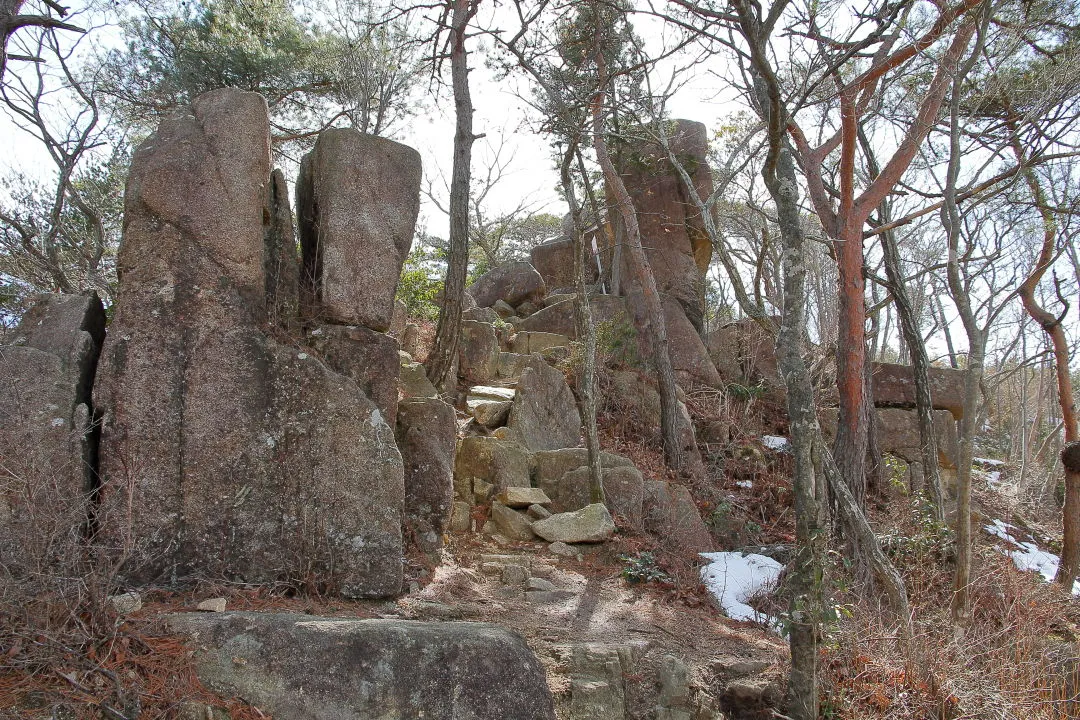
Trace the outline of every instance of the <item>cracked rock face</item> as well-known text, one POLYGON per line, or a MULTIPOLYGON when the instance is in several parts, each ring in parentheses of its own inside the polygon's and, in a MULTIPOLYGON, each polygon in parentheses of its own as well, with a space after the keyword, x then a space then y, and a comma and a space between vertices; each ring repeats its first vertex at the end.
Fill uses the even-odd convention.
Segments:
POLYGON ((125 196, 125 229, 119 257, 121 284, 114 320, 104 347, 95 393, 105 417, 102 432, 102 526, 111 550, 127 556, 124 573, 132 581, 170 580, 191 575, 258 582, 307 582, 317 577, 325 589, 356 597, 394 595, 401 587, 401 516, 404 499, 401 459, 385 416, 353 379, 329 370, 310 353, 279 344, 264 334, 267 299, 266 224, 275 221, 264 212, 270 179, 269 128, 265 101, 258 95, 225 88, 197 97, 191 113, 170 117, 135 153, 125 196))

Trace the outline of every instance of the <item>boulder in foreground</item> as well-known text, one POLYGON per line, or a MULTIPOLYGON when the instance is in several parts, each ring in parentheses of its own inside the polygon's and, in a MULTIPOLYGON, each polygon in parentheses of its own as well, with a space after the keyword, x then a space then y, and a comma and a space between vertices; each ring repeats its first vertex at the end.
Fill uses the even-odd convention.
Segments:
POLYGON ((171 615, 169 628, 194 640, 196 671, 203 684, 219 694, 241 697, 279 720, 356 718, 448 720, 555 720, 554 710, 543 667, 519 635, 491 624, 454 622, 432 623, 382 619, 360 620, 286 614, 224 613, 171 615))

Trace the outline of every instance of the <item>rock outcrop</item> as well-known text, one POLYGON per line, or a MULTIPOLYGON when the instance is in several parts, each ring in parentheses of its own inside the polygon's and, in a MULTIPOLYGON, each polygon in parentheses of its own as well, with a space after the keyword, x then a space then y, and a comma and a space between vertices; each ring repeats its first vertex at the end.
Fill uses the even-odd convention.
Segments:
MULTIPOLYGON (((666 151, 656 142, 637 148, 634 158, 625 162, 620 172, 633 201, 640 227, 642 242, 659 291, 676 299, 695 329, 703 327, 705 275, 711 260, 712 246, 699 211, 693 203, 686 186, 670 162, 666 151)), ((702 123, 677 119, 670 130, 669 144, 672 152, 687 171, 700 197, 704 200, 711 195, 713 187, 712 174, 707 162, 707 130, 702 123)), ((617 253, 617 248, 607 248, 605 268, 621 262, 620 271, 624 279, 631 276, 629 253, 617 253)), ((616 243, 620 243, 625 230, 616 221, 616 243)))
POLYGON ((581 441, 581 420, 574 396, 560 372, 546 363, 542 358, 534 356, 522 373, 510 413, 508 427, 519 433, 526 447, 531 451, 550 450, 578 446, 581 441))
MULTIPOLYGON (((120 286, 115 315, 102 354, 95 394, 103 412, 101 524, 111 551, 128 559, 122 572, 131 581, 174 579, 192 575, 257 582, 298 582, 317 575, 323 587, 355 598, 397 594, 401 585, 403 468, 388 418, 397 407, 366 368, 347 376, 331 369, 309 352, 277 343, 263 332, 268 308, 291 304, 291 282, 278 277, 273 298, 267 298, 267 268, 288 252, 269 229, 280 215, 266 209, 271 182, 267 107, 260 95, 225 89, 198 96, 190 113, 172 115, 135 153, 125 195, 125 231, 118 258, 120 286), (357 379, 378 399, 374 403, 357 379)), ((324 150, 308 163, 307 217, 320 219, 319 251, 307 267, 316 298, 331 317, 380 331, 389 324, 400 257, 407 251, 416 200, 361 202, 371 187, 405 194, 405 178, 418 188, 417 168, 387 150, 386 141, 359 142, 333 131, 334 153, 324 150), (362 285, 359 296, 345 286, 362 285)), ((397 349, 373 355, 393 360, 386 383, 396 396, 397 349)))
POLYGON ((197 639, 196 672, 206 687, 228 696, 239 696, 277 718, 362 718, 456 720, 555 720, 554 710, 543 667, 520 635, 491 624, 452 622, 431 623, 395 620, 360 620, 299 615, 226 613, 172 615, 168 621, 171 630, 197 639))
POLYGON ((97 295, 53 295, 40 298, 24 317, 15 332, 13 344, 0 346, 0 456, 4 471, 0 503, 0 566, 5 568, 3 581, 20 579, 25 572, 49 569, 64 574, 79 561, 77 545, 90 516, 90 497, 97 485, 97 463, 92 382, 105 332, 105 313, 97 295))
MULTIPOLYGON (((872 374, 874 404, 879 407, 893 407, 912 408, 916 406, 913 368, 909 366, 878 362, 873 364, 872 374)), ((930 367, 928 372, 933 410, 948 410, 956 420, 962 419, 964 412, 963 400, 964 384, 964 371, 949 368, 930 367)))

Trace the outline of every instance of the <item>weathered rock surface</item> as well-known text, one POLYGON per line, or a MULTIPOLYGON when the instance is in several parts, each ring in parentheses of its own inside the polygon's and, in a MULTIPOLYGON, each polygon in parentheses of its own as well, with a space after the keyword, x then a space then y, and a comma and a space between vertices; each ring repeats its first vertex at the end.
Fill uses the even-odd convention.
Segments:
POLYGON ((483 402, 477 403, 471 408, 473 416, 477 423, 488 428, 494 428, 502 426, 506 424, 512 404, 509 400, 499 402, 483 402))
MULTIPOLYGON (((704 275, 711 259, 712 244, 704 229, 704 222, 663 148, 658 143, 636 148, 638 160, 620 170, 637 212, 643 245, 659 291, 676 299, 694 328, 702 328, 704 308, 704 275)), ((702 199, 708 198, 713 189, 712 174, 707 162, 707 130, 702 123, 676 119, 669 143, 672 151, 690 175, 693 183, 702 199)), ((629 252, 622 254, 622 278, 631 278, 629 252)), ((616 223, 616 242, 621 242, 624 231, 620 223, 616 223)), ((613 252, 607 247, 605 268, 613 264, 613 252)))
POLYGON ((665 296, 663 302, 668 341, 668 348, 673 368, 681 385, 700 384, 715 388, 723 387, 722 380, 697 330, 691 323, 680 304, 673 298, 665 296))
POLYGON ((239 696, 280 720, 307 718, 381 718, 387 720, 509 720, 554 720, 555 716, 543 668, 520 635, 490 624, 453 622, 428 623, 397 620, 358 620, 282 614, 225 613, 212 615, 190 614, 170 616, 168 625, 174 631, 191 637, 197 650, 194 657, 199 678, 210 689, 226 696, 239 696))
MULTIPOLYGON (((560 288, 570 288, 575 285, 573 239, 564 237, 548 241, 533 248, 530 252, 531 264, 543 278, 549 290, 560 288)), ((585 266, 587 284, 596 281, 598 275, 595 263, 586 261, 585 266)))
POLYGON ((322 356, 324 362, 331 370, 350 378, 361 388, 376 405, 389 426, 394 427, 398 398, 398 378, 400 370, 399 346, 394 338, 384 333, 371 330, 363 326, 321 325, 308 335, 309 344, 322 356))
POLYGON ((527 448, 533 451, 549 450, 578 446, 581 441, 581 421, 575 399, 562 374, 538 357, 534 357, 521 374, 507 426, 520 434, 527 448))
POLYGON ((523 487, 508 487, 499 494, 499 501, 509 507, 516 508, 528 507, 534 505, 547 505, 551 503, 550 499, 543 490, 539 488, 523 487))
POLYGON ((499 299, 512 307, 526 301, 539 300, 546 292, 546 286, 542 277, 529 262, 511 262, 497 267, 480 276, 468 289, 478 307, 492 307, 499 299))
POLYGON ((530 487, 530 471, 529 456, 527 450, 516 443, 493 437, 470 436, 460 440, 455 458, 454 475, 455 495, 462 500, 472 496, 472 479, 478 478, 493 485, 500 491, 508 487, 530 487))
MULTIPOLYGON (((910 464, 922 462, 921 443, 917 412, 908 408, 875 408, 877 419, 877 440, 881 452, 895 455, 910 464)), ((933 414, 938 450, 939 465, 943 468, 954 469, 957 465, 959 450, 955 416, 945 410, 937 410, 933 414)), ((836 408, 823 408, 819 414, 823 434, 829 442, 835 437, 838 413, 836 408)))
POLYGON ((511 337, 510 346, 512 352, 525 355, 542 352, 551 348, 567 347, 570 341, 567 336, 555 333, 522 331, 511 337))
POLYGON ((407 353, 401 352, 399 357, 400 364, 399 368, 398 387, 401 394, 406 398, 413 398, 438 397, 438 391, 427 377, 425 368, 421 364, 416 362, 407 353))
POLYGON ((644 484, 644 522, 646 531, 660 539, 663 544, 684 552, 710 552, 714 544, 711 536, 701 517, 690 493, 686 487, 662 481, 646 480, 644 484))
POLYGON ((500 348, 494 327, 486 323, 464 320, 461 324, 461 334, 459 348, 459 374, 468 381, 478 383, 489 382, 497 378, 498 361, 500 348))
POLYGON ((579 543, 584 542, 601 542, 614 535, 615 525, 608 510, 603 504, 595 503, 575 511, 555 514, 548 518, 532 522, 532 531, 549 542, 579 543))
POLYGON ((533 521, 526 515, 496 501, 491 504, 491 519, 495 524, 499 532, 511 540, 528 541, 534 539, 534 533, 531 526, 533 521))
POLYGON ((269 221, 264 230, 264 256, 265 288, 268 312, 272 322, 288 330, 293 330, 298 320, 300 266, 287 185, 283 172, 279 169, 274 169, 267 187, 265 215, 269 221))
POLYGON ((751 385, 763 380, 772 383, 780 383, 779 373, 775 353, 775 340, 753 319, 747 318, 735 322, 729 323, 709 333, 705 341, 709 354, 721 376, 728 381, 751 385))
POLYGON ((571 693, 570 720, 613 720, 626 717, 627 703, 625 677, 633 672, 633 655, 631 647, 590 643, 575 646, 572 651, 571 674, 571 693))
MULTIPOLYGON (((642 528, 643 477, 640 471, 634 467, 602 468, 601 476, 606 498, 605 503, 612 515, 621 515, 635 528, 642 528)), ((579 509, 591 503, 591 480, 588 466, 566 472, 555 484, 556 492, 552 497, 551 509, 556 512, 579 509)))
POLYGON ((40 297, 23 318, 14 335, 16 345, 0 346, 0 460, 5 471, 0 491, 0 566, 5 568, 4 579, 20 579, 24 572, 46 569, 65 574, 79 559, 77 545, 88 516, 88 498, 97 481, 91 385, 105 331, 105 314, 97 295, 49 295, 40 297))
MULTIPOLYGON (((573 299, 569 298, 560 302, 550 304, 514 325, 517 331, 536 331, 560 334, 572 339, 577 339, 577 334, 573 299)), ((629 321, 624 298, 608 295, 595 295, 590 297, 590 304, 594 323, 623 323, 629 321)))
POLYGON ((417 150, 380 137, 365 135, 351 129, 336 128, 321 132, 313 150, 303 159, 297 185, 297 211, 304 265, 304 281, 315 306, 307 310, 310 316, 345 325, 362 325, 381 332, 390 328, 398 279, 412 242, 419 205, 421 161, 417 150))
POLYGON ((265 101, 256 94, 226 89, 199 95, 190 114, 172 115, 135 153, 125 195, 125 232, 118 259, 121 284, 114 319, 103 349, 94 398, 103 411, 101 520, 109 547, 130 551, 125 571, 132 580, 172 579, 192 574, 257 582, 290 582, 318 573, 328 586, 350 596, 383 596, 399 592, 401 580, 402 463, 384 416, 353 380, 330 370, 310 354, 277 344, 261 332, 266 313, 265 208, 269 168, 269 126, 265 101))
POLYGON ((404 515, 406 526, 423 550, 432 551, 442 546, 442 537, 448 526, 452 508, 454 455, 457 437, 456 414, 451 406, 435 398, 414 398, 401 401, 398 407, 396 430, 397 443, 404 463, 404 515))
MULTIPOLYGON (((912 408, 916 407, 913 367, 887 363, 874 363, 872 370, 873 394, 875 405, 879 407, 893 407, 912 408)), ((949 410, 957 421, 963 418, 964 411, 963 399, 964 385, 964 371, 949 368, 930 367, 928 372, 933 410, 949 410)))
MULTIPOLYGON (((587 466, 588 462, 588 452, 586 448, 573 447, 538 452, 533 455, 533 484, 546 492, 550 497, 565 473, 587 466)), ((635 467, 630 459, 613 453, 601 452, 601 467, 605 469, 619 467, 635 467)))

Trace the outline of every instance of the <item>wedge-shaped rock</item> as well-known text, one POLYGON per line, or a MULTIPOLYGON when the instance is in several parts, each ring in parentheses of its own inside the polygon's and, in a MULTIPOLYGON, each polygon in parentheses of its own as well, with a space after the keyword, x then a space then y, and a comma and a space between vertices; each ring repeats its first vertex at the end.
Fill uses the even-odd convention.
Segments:
POLYGON ((238 696, 276 718, 379 718, 383 720, 555 720, 553 706, 543 667, 520 635, 490 624, 455 622, 430 623, 396 620, 360 620, 297 615, 248 613, 173 615, 167 621, 172 631, 192 637, 196 672, 204 685, 223 696, 238 696))
POLYGON ((573 512, 555 514, 548 518, 534 522, 531 527, 535 533, 549 542, 579 543, 584 542, 601 542, 611 537, 616 529, 608 509, 603 504, 595 503, 573 512))
POLYGON ((578 446, 581 441, 581 421, 575 399, 562 374, 539 357, 533 357, 521 376, 507 426, 519 433, 527 447, 532 451, 549 450, 578 446))
POLYGON ((403 263, 411 247, 419 205, 422 160, 415 149, 383 138, 360 133, 351 129, 337 128, 321 132, 312 152, 304 157, 297 183, 297 212, 302 250, 308 314, 335 323, 364 326, 383 332, 390 328, 397 285, 403 263))

